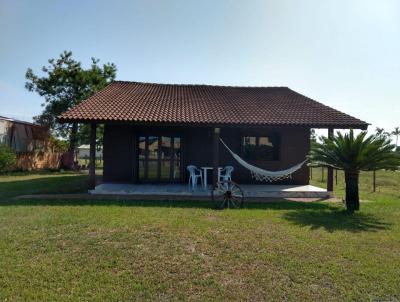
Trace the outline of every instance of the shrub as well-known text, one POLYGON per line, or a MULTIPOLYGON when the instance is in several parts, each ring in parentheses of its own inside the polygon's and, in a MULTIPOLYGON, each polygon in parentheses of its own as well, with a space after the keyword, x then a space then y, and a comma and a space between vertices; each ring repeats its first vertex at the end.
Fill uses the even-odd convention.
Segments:
POLYGON ((6 145, 2 144, 1 146, 0 144, 0 173, 6 172, 7 171, 11 169, 16 163, 16 155, 12 149, 6 145))

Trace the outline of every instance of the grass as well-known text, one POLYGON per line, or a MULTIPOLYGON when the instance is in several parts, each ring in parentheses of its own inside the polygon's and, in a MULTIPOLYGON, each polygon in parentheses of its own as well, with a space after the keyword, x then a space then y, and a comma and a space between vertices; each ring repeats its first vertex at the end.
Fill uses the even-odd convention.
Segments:
MULTIPOLYGON (((329 301, 400 301, 400 222, 399 172, 378 172, 378 193, 371 194, 365 189, 361 197, 371 201, 361 203, 361 212, 351 215, 345 213, 340 203, 317 202, 313 203, 279 202, 248 204, 246 209, 217 211, 212 209, 209 202, 138 201, 12 200, 13 196, 33 193, 81 191, 85 189, 85 175, 61 174, 14 175, 0 177, 0 301, 83 301, 186 300, 201 301, 208 300, 329 301)), ((361 183, 368 184, 368 175, 362 175, 361 183)), ((320 184, 315 170, 313 184, 320 184)), ((339 182, 337 194, 344 193, 339 182)))
MULTIPOLYGON (((376 172, 376 192, 373 194, 373 172, 361 172, 359 182, 360 198, 366 200, 373 200, 371 201, 386 199, 386 200, 399 199, 400 197, 400 171, 395 172, 380 170, 376 172)), ((310 183, 316 186, 322 187, 326 187, 326 182, 327 172, 324 168, 324 177, 322 177, 322 169, 318 168, 313 168, 312 177, 310 183)), ((344 191, 345 187, 344 178, 344 173, 341 171, 337 171, 337 185, 335 181, 335 171, 334 174, 334 192, 336 196, 344 198, 344 191)))
POLYGON ((75 193, 87 191, 88 181, 88 176, 85 174, 80 174, 69 172, 34 172, 36 173, 28 172, 16 172, 8 175, 0 175, 0 201, 8 200, 9 198, 21 195, 49 193, 75 193))

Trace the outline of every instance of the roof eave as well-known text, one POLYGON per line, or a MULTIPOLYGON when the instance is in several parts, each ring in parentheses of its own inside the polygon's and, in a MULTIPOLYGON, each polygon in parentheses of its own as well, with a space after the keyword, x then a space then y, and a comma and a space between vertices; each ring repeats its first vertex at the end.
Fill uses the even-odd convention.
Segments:
POLYGON ((323 123, 301 123, 296 124, 292 123, 225 123, 203 122, 174 122, 152 121, 142 121, 120 120, 92 119, 82 119, 64 118, 60 117, 58 120, 59 123, 79 123, 88 124, 92 123, 107 124, 127 124, 136 125, 169 126, 195 126, 218 127, 287 127, 300 127, 315 128, 326 129, 330 128, 337 129, 355 129, 366 130, 370 124, 363 122, 359 123, 351 123, 347 124, 343 123, 336 123, 338 124, 330 123, 327 124, 323 123))

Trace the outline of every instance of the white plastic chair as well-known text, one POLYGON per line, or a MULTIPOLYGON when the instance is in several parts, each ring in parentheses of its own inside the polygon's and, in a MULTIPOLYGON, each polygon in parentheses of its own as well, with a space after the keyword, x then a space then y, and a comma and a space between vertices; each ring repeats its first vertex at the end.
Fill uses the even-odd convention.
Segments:
POLYGON ((232 166, 226 166, 220 170, 219 177, 219 181, 223 181, 224 182, 233 180, 231 175, 234 170, 234 167, 232 166))
POLYGON ((188 184, 190 185, 191 183, 193 188, 197 183, 198 179, 202 180, 201 181, 201 185, 203 182, 203 178, 202 171, 195 166, 193 165, 189 165, 188 167, 187 165, 187 170, 188 170, 190 174, 189 176, 189 180, 188 184))

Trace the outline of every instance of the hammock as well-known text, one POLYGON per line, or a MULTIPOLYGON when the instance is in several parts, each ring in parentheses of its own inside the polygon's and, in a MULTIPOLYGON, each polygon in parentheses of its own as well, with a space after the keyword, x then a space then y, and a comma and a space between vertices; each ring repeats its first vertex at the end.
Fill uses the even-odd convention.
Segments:
POLYGON ((292 167, 285 170, 277 171, 270 171, 259 168, 250 164, 245 161, 231 150, 224 142, 220 137, 220 141, 231 154, 240 165, 249 170, 250 170, 252 177, 258 181, 264 181, 269 182, 281 180, 291 178, 292 174, 301 168, 307 161, 306 160, 292 167))

